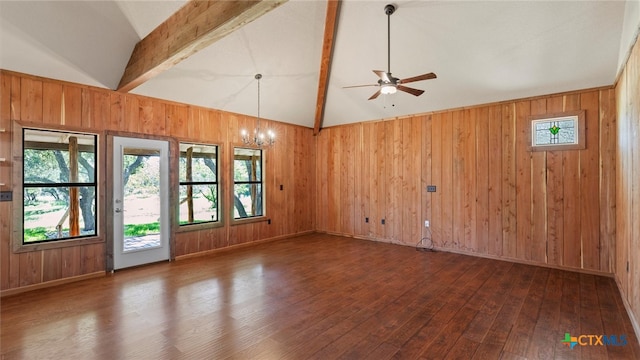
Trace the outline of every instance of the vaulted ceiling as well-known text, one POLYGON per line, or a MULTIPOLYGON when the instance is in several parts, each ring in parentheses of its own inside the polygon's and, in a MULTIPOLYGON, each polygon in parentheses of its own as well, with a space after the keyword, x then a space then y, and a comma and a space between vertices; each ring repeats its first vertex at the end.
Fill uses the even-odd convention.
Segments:
MULTIPOLYGON (((132 93, 250 115, 257 115, 257 85, 254 74, 262 73, 260 111, 262 117, 310 127, 315 125, 319 94, 326 87, 326 97, 321 97, 320 105, 324 106, 323 127, 341 124, 400 116, 613 84, 637 33, 640 16, 640 5, 634 1, 395 1, 398 10, 391 16, 391 71, 395 77, 405 78, 429 72, 437 73, 437 79, 412 83, 412 87, 426 91, 419 97, 400 92, 368 100, 377 87, 343 88, 350 85, 375 84, 378 78, 371 70, 387 70, 387 19, 383 8, 389 1, 342 0, 337 13, 332 56, 323 55, 323 45, 332 37, 325 34, 327 0, 290 0, 263 11, 253 19, 237 21, 236 26, 211 44, 149 76, 131 89, 132 93), (324 63, 329 74, 320 72, 324 63)), ((105 88, 117 89, 136 44, 185 5, 186 1, 24 1, 0 1, 0 68, 105 88)))

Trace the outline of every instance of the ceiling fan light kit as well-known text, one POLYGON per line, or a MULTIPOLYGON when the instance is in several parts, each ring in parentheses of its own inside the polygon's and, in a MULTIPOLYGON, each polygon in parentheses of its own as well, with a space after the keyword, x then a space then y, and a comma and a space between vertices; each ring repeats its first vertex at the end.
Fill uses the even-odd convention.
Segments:
POLYGON ((387 71, 373 70, 374 73, 380 78, 376 84, 364 85, 348 86, 343 88, 352 88, 359 87, 378 86, 379 90, 370 97, 369 100, 377 98, 380 94, 387 95, 396 93, 399 90, 411 94, 415 96, 419 96, 424 93, 424 90, 417 89, 404 86, 402 84, 431 79, 435 79, 437 76, 433 72, 403 79, 393 77, 390 68, 390 57, 391 53, 390 48, 390 16, 396 11, 397 6, 393 4, 387 4, 384 8, 385 13, 387 16, 388 34, 387 38, 388 42, 387 55, 388 64, 387 71))
POLYGON ((381 94, 387 95, 388 94, 393 94, 397 92, 397 87, 391 84, 384 84, 386 85, 382 85, 380 90, 381 94))

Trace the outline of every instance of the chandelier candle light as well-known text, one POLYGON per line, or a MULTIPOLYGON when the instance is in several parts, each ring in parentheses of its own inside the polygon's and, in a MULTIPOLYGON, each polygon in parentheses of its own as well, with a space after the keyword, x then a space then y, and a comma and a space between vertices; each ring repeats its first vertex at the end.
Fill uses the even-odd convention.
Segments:
POLYGON ((245 129, 241 129, 241 134, 242 140, 244 144, 249 146, 262 148, 271 146, 275 144, 275 134, 271 129, 267 129, 265 134, 260 127, 260 81, 263 75, 259 74, 255 74, 255 78, 258 84, 258 93, 257 114, 257 118, 256 127, 253 131, 252 135, 245 129))

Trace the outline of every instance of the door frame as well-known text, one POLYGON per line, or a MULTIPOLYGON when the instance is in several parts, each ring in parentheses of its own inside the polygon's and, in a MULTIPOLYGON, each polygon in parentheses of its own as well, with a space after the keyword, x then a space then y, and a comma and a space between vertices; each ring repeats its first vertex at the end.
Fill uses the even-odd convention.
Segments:
POLYGON ((169 207, 169 237, 168 241, 169 249, 169 261, 175 260, 175 240, 177 217, 176 208, 178 194, 176 189, 177 187, 178 176, 177 171, 171 171, 178 168, 178 158, 173 154, 177 154, 178 143, 174 138, 163 136, 143 135, 138 133, 134 133, 117 131, 105 131, 106 144, 105 157, 106 157, 105 170, 105 178, 106 185, 105 190, 105 209, 106 221, 105 227, 106 231, 105 252, 106 272, 114 272, 114 218, 110 215, 114 214, 113 177, 113 165, 114 137, 123 137, 167 141, 169 145, 169 150, 168 154, 169 162, 169 207))

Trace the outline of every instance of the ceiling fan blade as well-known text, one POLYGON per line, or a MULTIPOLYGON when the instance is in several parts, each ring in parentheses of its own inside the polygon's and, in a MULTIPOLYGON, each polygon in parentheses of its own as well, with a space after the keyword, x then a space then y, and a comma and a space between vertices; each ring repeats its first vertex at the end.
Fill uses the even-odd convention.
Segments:
POLYGON ((417 89, 413 88, 405 87, 407 86, 398 85, 397 88, 398 90, 406 92, 416 96, 419 96, 424 93, 424 90, 417 89))
POLYGON ((437 77, 432 71, 431 73, 429 73, 413 77, 400 80, 400 83, 404 83, 402 84, 413 82, 424 80, 433 79, 437 77))
POLYGON ((383 82, 391 82, 391 80, 388 73, 378 70, 373 70, 374 73, 378 75, 383 82))
POLYGON ((349 88, 366 87, 375 86, 379 86, 379 84, 369 84, 365 85, 362 85, 348 86, 342 88, 349 88))
POLYGON ((379 90, 371 96, 368 100, 372 100, 376 98, 381 94, 381 90, 379 90))

